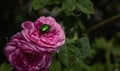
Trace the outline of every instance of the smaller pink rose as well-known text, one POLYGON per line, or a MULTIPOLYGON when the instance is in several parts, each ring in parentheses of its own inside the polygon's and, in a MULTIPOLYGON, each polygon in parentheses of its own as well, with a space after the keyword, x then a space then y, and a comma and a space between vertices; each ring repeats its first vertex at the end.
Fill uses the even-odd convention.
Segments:
POLYGON ((46 17, 42 16, 35 21, 36 22, 27 21, 22 24, 23 29, 24 28, 21 33, 25 39, 29 42, 39 46, 39 50, 40 49, 43 51, 53 52, 58 51, 60 46, 62 46, 65 42, 65 36, 64 32, 59 23, 57 23, 55 19, 51 17, 46 17))
POLYGON ((13 36, 11 40, 7 45, 4 50, 7 57, 11 64, 15 67, 17 71, 47 71, 51 63, 51 53, 47 52, 44 52, 37 49, 39 47, 37 46, 36 46, 28 42, 25 41, 27 40, 24 40, 23 36, 19 33, 17 33, 17 34, 13 36))

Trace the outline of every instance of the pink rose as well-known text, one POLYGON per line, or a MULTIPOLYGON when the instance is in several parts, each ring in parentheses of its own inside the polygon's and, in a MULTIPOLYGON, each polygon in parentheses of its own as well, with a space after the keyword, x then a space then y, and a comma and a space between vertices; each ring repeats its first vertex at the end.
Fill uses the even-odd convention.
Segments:
POLYGON ((57 23, 55 19, 51 17, 47 17, 41 16, 43 17, 38 18, 35 22, 27 21, 22 24, 23 29, 24 28, 21 33, 27 41, 36 45, 38 45, 40 50, 45 51, 52 52, 54 51, 58 51, 60 46, 62 46, 65 42, 65 36, 64 32, 59 23, 57 23))
POLYGON ((47 71, 51 63, 51 53, 47 52, 45 52, 38 50, 38 46, 32 44, 28 42, 25 41, 27 40, 24 40, 23 36, 19 33, 17 33, 17 34, 13 36, 11 40, 7 45, 4 50, 6 55, 8 59, 11 63, 16 69, 18 71, 47 71))

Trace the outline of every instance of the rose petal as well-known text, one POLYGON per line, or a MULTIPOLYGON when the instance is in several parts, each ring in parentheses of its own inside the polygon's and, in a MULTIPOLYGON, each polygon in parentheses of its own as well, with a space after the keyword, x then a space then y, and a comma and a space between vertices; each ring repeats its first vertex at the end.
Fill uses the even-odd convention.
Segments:
POLYGON ((30 29, 34 28, 34 26, 33 22, 29 21, 25 21, 27 22, 22 23, 22 27, 25 29, 31 30, 30 29))

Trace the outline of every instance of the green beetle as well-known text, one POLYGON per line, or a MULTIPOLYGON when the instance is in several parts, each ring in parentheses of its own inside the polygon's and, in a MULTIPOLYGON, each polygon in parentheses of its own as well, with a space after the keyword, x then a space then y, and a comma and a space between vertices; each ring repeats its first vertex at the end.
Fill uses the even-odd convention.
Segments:
POLYGON ((50 27, 48 24, 44 24, 38 29, 42 32, 46 32, 49 31, 50 27))

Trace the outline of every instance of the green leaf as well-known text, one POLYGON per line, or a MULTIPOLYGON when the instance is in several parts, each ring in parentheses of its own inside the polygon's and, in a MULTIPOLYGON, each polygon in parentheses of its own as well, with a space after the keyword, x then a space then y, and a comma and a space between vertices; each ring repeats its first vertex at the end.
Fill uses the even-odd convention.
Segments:
POLYGON ((58 59, 61 64, 65 67, 67 67, 64 69, 67 69, 64 71, 68 71, 67 70, 70 71, 70 70, 73 71, 75 71, 71 69, 75 69, 72 67, 77 63, 75 63, 78 58, 79 60, 84 58, 88 55, 90 48, 89 40, 88 37, 83 37, 81 38, 76 42, 76 48, 75 45, 71 44, 73 43, 66 43, 60 50, 58 54, 58 59))
POLYGON ((3 64, 0 64, 0 71, 11 71, 12 69, 12 68, 9 64, 5 63, 1 63, 3 64))
POLYGON ((94 12, 93 3, 89 0, 78 0, 77 4, 77 8, 82 12, 86 14, 93 14, 94 12))
POLYGON ((82 60, 78 59, 77 58, 72 67, 72 71, 90 71, 90 69, 82 60))
POLYGON ((89 38, 86 36, 85 36, 81 38, 76 42, 76 47, 78 47, 80 51, 80 53, 78 57, 80 58, 78 59, 82 59, 86 57, 90 51, 90 47, 89 38))
POLYGON ((42 8, 49 3, 49 0, 33 0, 32 5, 32 6, 34 10, 38 10, 42 8))
POLYGON ((73 40, 69 38, 66 38, 66 44, 70 44, 73 43, 73 40))
POLYGON ((98 62, 98 63, 92 65, 91 67, 91 71, 97 71, 95 70, 102 71, 106 71, 105 68, 105 64, 102 64, 98 62))
POLYGON ((103 37, 99 37, 101 38, 96 38, 93 44, 92 45, 93 47, 99 49, 97 48, 101 49, 102 47, 102 49, 106 49, 107 45, 108 47, 108 41, 103 37), (101 46, 101 44, 102 44, 102 45, 101 46))
POLYGON ((70 11, 68 12, 73 11, 74 11, 76 7, 76 5, 75 7, 76 3, 75 0, 65 0, 62 5, 62 9, 65 11, 70 11))
POLYGON ((52 63, 50 67, 49 71, 61 71, 61 63, 60 65, 59 61, 55 60, 52 60, 52 63))
MULTIPOLYGON (((60 3, 60 0, 54 0, 54 2, 56 5, 60 3)), ((53 0, 52 1, 53 3, 53 0)))
POLYGON ((68 68, 73 64, 76 59, 77 55, 76 57, 76 54, 78 50, 74 45, 70 44, 67 44, 63 46, 58 54, 58 58, 61 64, 62 64, 66 67, 68 68))

